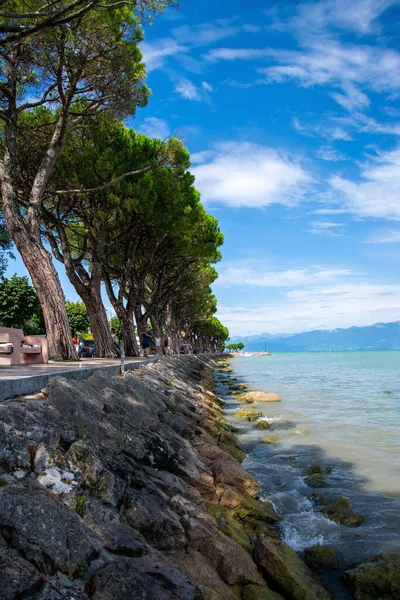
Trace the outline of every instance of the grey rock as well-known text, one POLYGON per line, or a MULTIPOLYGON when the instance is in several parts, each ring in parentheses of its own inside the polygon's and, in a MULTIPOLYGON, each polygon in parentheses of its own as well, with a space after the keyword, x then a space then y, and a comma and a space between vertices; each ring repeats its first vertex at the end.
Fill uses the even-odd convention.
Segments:
POLYGON ((44 490, 31 486, 19 484, 0 487, 0 528, 7 544, 25 556, 39 571, 45 574, 52 574, 59 570, 67 574, 75 571, 80 563, 89 563, 98 556, 103 546, 102 540, 86 526, 82 520, 56 498, 51 496, 44 490))
POLYGON ((52 577, 50 577, 39 594, 34 596, 35 600, 89 600, 88 596, 83 590, 84 585, 82 581, 71 581, 71 579, 62 573, 57 573, 52 577))
POLYGON ((43 582, 42 577, 35 567, 18 555, 18 553, 12 549, 8 548, 3 538, 0 535, 0 593, 2 600, 14 600, 15 598, 26 597, 34 593, 39 590, 43 582))
POLYGON ((108 564, 102 569, 97 572, 89 582, 89 595, 92 600, 179 600, 174 594, 164 588, 162 583, 137 569, 131 559, 122 559, 108 564))
POLYGON ((122 515, 113 507, 105 504, 99 499, 91 497, 86 507, 85 521, 89 527, 101 536, 104 540, 106 549, 114 553, 132 557, 138 557, 148 553, 150 549, 144 539, 138 531, 130 527, 122 515))
POLYGON ((185 533, 178 516, 169 508, 164 500, 157 494, 142 490, 143 491, 133 493, 130 499, 124 506, 122 511, 130 526, 137 530, 143 535, 147 542, 157 549, 164 550, 177 549, 187 544, 185 533))

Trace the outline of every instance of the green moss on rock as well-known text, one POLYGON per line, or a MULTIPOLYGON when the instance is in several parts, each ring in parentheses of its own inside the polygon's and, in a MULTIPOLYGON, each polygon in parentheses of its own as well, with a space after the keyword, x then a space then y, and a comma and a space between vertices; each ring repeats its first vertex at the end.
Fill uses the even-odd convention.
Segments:
POLYGON ((393 554, 384 554, 364 561, 356 567, 345 572, 344 577, 344 581, 348 584, 352 591, 356 600, 392 600, 400 598, 400 556, 393 554))
POLYGON ((338 562, 336 553, 335 549, 331 546, 325 546, 318 545, 305 549, 305 561, 308 566, 312 568, 323 569, 325 570, 336 569, 338 568, 338 562))
POLYGON ((249 585, 245 587, 243 594, 243 600, 285 600, 280 594, 275 592, 271 590, 266 586, 265 587, 254 585, 249 585))
POLYGON ((342 496, 336 501, 322 509, 322 512, 331 520, 339 524, 351 527, 357 527, 364 521, 360 514, 353 511, 351 502, 349 498, 342 496))

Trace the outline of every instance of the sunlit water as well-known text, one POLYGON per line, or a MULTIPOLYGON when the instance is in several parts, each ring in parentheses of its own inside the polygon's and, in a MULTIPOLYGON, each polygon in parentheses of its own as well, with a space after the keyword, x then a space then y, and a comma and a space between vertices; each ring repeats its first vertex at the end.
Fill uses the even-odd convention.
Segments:
MULTIPOLYGON (((281 531, 284 541, 301 553, 307 547, 317 544, 329 544, 336 548, 342 568, 384 551, 400 551, 400 351, 387 352, 350 352, 278 354, 270 357, 251 356, 234 358, 231 363, 235 376, 248 383, 250 388, 278 393, 282 398, 281 403, 261 403, 252 406, 262 411, 272 425, 271 429, 261 432, 242 420, 235 419, 234 414, 239 408, 233 397, 228 401, 228 412, 233 423, 241 428, 241 438, 249 453, 245 465, 258 479, 262 485, 262 496, 272 501, 282 518, 281 531), (325 493, 325 504, 343 495, 351 499, 354 509, 364 517, 363 525, 355 529, 336 524, 325 517, 309 496, 316 491, 325 493), (322 489, 311 489, 304 481, 307 468, 315 463, 333 468, 327 478, 330 487, 322 489), (261 444, 260 439, 268 434, 278 436, 280 443, 272 445, 261 444)), ((335 587, 337 599, 350 597, 336 582, 335 587)))

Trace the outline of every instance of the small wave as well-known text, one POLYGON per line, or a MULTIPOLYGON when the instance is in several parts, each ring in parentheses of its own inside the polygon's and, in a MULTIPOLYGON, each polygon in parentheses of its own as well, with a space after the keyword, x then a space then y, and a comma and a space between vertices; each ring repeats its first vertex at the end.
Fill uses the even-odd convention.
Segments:
POLYGON ((321 534, 310 537, 299 531, 295 528, 288 525, 287 526, 283 525, 281 529, 282 531, 282 540, 295 551, 302 551, 309 547, 317 545, 324 545, 324 536, 321 534))
POLYGON ((270 424, 281 422, 285 420, 285 416, 281 415, 277 417, 269 417, 265 416, 258 418, 257 422, 267 421, 270 424))
POLYGON ((310 430, 310 426, 306 424, 301 424, 291 433, 289 434, 291 435, 295 435, 302 436, 308 434, 310 430))

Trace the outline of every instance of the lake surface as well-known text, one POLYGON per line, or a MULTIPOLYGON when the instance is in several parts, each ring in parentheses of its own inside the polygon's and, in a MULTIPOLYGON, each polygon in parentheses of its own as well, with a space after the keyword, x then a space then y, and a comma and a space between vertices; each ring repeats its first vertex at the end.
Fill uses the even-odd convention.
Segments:
MULTIPOLYGON (((350 352, 277 354, 270 357, 247 356, 234 358, 231 362, 235 377, 249 384, 250 389, 277 392, 283 400, 279 403, 260 403, 255 405, 272 425, 271 430, 260 432, 251 425, 233 417, 238 408, 233 396, 228 403, 228 413, 233 423, 241 428, 241 439, 249 453, 244 466, 256 476, 262 485, 262 497, 271 500, 282 517, 281 530, 284 541, 301 553, 305 548, 317 544, 329 544, 336 548, 342 568, 384 551, 400 552, 400 351, 382 352, 350 352), (326 504, 343 495, 351 499, 354 509, 364 517, 364 523, 358 528, 349 528, 332 522, 319 512, 319 507, 309 498, 314 491, 323 492, 326 504), (332 469, 327 478, 329 488, 311 489, 304 481, 308 467, 314 464, 324 465, 332 469), (259 441, 267 434, 279 436, 279 444, 263 444, 259 441)), ((337 598, 350 598, 337 581, 334 585, 337 598)))

